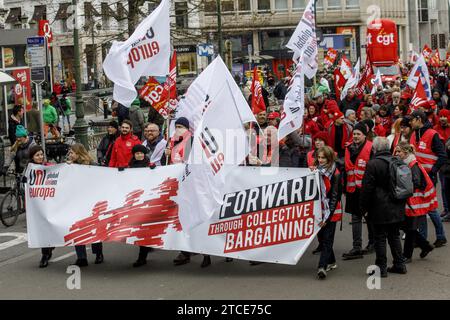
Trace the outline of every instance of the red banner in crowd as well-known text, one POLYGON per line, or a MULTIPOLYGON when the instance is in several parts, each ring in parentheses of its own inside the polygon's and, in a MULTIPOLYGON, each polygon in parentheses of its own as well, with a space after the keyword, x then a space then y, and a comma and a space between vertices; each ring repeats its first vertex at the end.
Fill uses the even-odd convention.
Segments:
POLYGON ((450 52, 447 52, 446 57, 446 61, 449 65, 450 63, 450 52))
POLYGON ((345 54, 343 56, 342 54, 341 60, 339 64, 340 73, 343 77, 345 80, 349 79, 352 73, 352 64, 345 54))
POLYGON ((18 83, 14 85, 15 103, 17 105, 23 105, 24 98, 23 89, 26 88, 26 107, 27 111, 31 110, 32 102, 30 71, 29 67, 22 69, 12 70, 12 77, 16 79, 18 83))
POLYGON ((346 79, 345 78, 342 74, 339 68, 336 68, 334 72, 334 84, 336 96, 337 101, 338 100, 340 100, 341 95, 341 91, 342 91, 346 83, 346 79))
POLYGON ((423 85, 422 81, 418 81, 418 83, 415 90, 414 95, 410 103, 410 109, 408 113, 410 113, 416 110, 420 107, 425 105, 428 103, 428 99, 423 85))
POLYGON ((371 80, 374 76, 372 66, 368 57, 367 58, 365 67, 361 75, 361 76, 360 80, 358 84, 355 88, 355 94, 358 96, 364 95, 365 87, 371 83, 371 80))
POLYGON ((38 36, 42 36, 46 38, 47 38, 47 41, 49 47, 51 42, 52 44, 53 36, 52 31, 48 20, 39 20, 38 32, 38 36))
POLYGON ((433 52, 431 48, 427 45, 425 45, 423 49, 422 54, 427 62, 428 62, 433 52))
POLYGON ((377 19, 369 23, 367 33, 367 52, 371 62, 375 64, 379 63, 384 65, 397 63, 398 59, 398 40, 397 27, 394 21, 386 19, 377 19))
POLYGON ((262 94, 262 90, 258 74, 257 68, 255 67, 253 71, 253 78, 251 87, 252 99, 252 110, 254 114, 257 114, 263 111, 266 111, 266 108, 262 94))
POLYGON ((431 57, 430 63, 432 67, 434 67, 438 68, 440 65, 440 61, 441 61, 439 52, 437 49, 436 51, 431 57))
POLYGON ((176 108, 177 101, 176 78, 177 71, 176 70, 176 52, 174 52, 172 57, 170 70, 170 74, 165 83, 161 84, 153 77, 149 78, 147 83, 143 86, 139 94, 143 99, 151 104, 154 109, 160 113, 163 117, 168 118, 170 111, 176 108))
POLYGON ((333 66, 335 62, 336 61, 338 52, 334 49, 333 48, 329 48, 326 55, 324 59, 324 64, 326 68, 333 66))

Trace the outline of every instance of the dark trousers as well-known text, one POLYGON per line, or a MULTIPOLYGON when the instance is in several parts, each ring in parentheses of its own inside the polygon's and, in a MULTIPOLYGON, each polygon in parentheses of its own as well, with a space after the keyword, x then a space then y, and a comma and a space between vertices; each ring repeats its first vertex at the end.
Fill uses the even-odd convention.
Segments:
POLYGON ((396 223, 392 224, 374 224, 376 261, 375 264, 384 272, 387 268, 387 260, 386 249, 387 251, 386 239, 390 247, 391 253, 393 257, 393 262, 394 266, 402 268, 404 267, 404 258, 402 255, 402 249, 400 237, 400 224, 396 223))
MULTIPOLYGON (((77 256, 78 259, 87 259, 86 245, 79 245, 74 247, 76 248, 75 249, 77 256)), ((102 244, 101 242, 99 243, 93 243, 91 244, 92 252, 97 255, 100 254, 102 254, 102 244)))
POLYGON ((43 256, 46 255, 44 256, 49 256, 53 253, 51 252, 56 248, 52 247, 50 248, 41 248, 41 252, 43 256))
POLYGON ((335 263, 336 261, 333 249, 334 240, 336 227, 336 222, 328 222, 321 230, 321 237, 319 240, 319 244, 322 248, 318 268, 326 268, 327 265, 335 263))
POLYGON ((422 250, 426 250, 430 247, 430 243, 416 230, 407 230, 405 233, 406 237, 405 238, 403 254, 404 257, 409 259, 412 258, 413 253, 416 242, 422 250))
POLYGON ((151 248, 149 247, 143 246, 139 246, 139 253, 138 260, 143 261, 141 260, 146 260, 149 252, 151 251, 151 248))
MULTIPOLYGON (((353 244, 353 248, 356 250, 362 250, 362 244, 363 242, 362 237, 363 221, 363 217, 359 215, 355 214, 352 214, 352 228, 353 244)), ((373 245, 375 241, 374 236, 374 227, 370 219, 366 219, 367 226, 368 232, 368 239, 369 239, 368 243, 369 245, 373 245)))

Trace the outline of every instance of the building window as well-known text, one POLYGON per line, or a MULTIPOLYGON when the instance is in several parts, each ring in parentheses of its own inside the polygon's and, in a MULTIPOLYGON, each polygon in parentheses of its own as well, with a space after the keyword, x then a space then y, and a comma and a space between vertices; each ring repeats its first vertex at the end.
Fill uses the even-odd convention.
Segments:
POLYGON ((445 49, 447 48, 446 43, 446 35, 444 34, 439 34, 439 48, 441 49, 445 49))
POLYGON ((234 12, 234 1, 226 0, 228 1, 221 1, 222 11, 223 12, 234 12))
POLYGON ((177 54, 177 67, 178 73, 180 76, 185 75, 195 75, 197 72, 196 53, 184 53, 182 54, 177 54))
POLYGON ((176 24, 177 28, 187 28, 188 26, 188 9, 187 2, 175 2, 175 4, 176 24))
POLYGON ((275 7, 276 11, 287 11, 288 9, 288 5, 287 0, 275 0, 275 7))
POLYGON ((327 9, 332 10, 336 10, 341 8, 341 0, 328 0, 328 4, 327 9))
POLYGON ((5 23, 8 23, 13 24, 21 21, 19 20, 21 15, 21 8, 19 7, 17 8, 11 8, 7 17, 5 21, 5 23))
POLYGON ((346 8, 352 9, 355 8, 359 8, 359 1, 357 0, 346 0, 346 8))
POLYGON ((258 0, 258 11, 261 12, 265 12, 270 11, 270 0, 258 0))
POLYGON ((292 0, 292 4, 293 10, 304 10, 306 6, 305 5, 305 0, 292 0))
POLYGON ((214 0, 208 0, 210 1, 205 1, 204 8, 205 13, 209 15, 216 14, 217 14, 217 10, 216 1, 214 0))
POLYGON ((420 0, 419 3, 419 22, 427 22, 429 21, 428 6, 428 0, 420 0))
POLYGON ((34 11, 31 21, 33 21, 33 20, 37 22, 40 20, 47 20, 46 10, 46 6, 44 5, 39 5, 34 7, 34 11))
POLYGON ((251 0, 238 0, 238 10, 241 11, 251 11, 251 0))

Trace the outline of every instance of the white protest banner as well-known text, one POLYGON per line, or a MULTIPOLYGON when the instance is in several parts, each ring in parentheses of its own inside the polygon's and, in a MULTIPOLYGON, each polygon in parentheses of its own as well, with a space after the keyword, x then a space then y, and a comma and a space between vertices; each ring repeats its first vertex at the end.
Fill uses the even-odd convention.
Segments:
POLYGON ((310 79, 314 78, 318 69, 318 48, 315 21, 315 8, 314 4, 315 0, 310 0, 296 29, 286 46, 294 51, 293 61, 297 63, 301 60, 304 65, 304 74, 310 79), (299 59, 303 54, 303 60, 299 59))
POLYGON ((426 94, 428 99, 431 100, 432 98, 430 79, 429 71, 427 66, 423 55, 420 55, 416 63, 412 69, 408 78, 407 83, 412 89, 416 89, 419 78, 423 85, 426 94))
POLYGON ((114 41, 108 54, 103 64, 103 68, 106 75, 110 80, 114 82, 114 89, 113 96, 115 100, 127 107, 129 107, 137 95, 134 85, 142 76, 167 76, 169 72, 170 48, 170 20, 169 18, 170 0, 162 0, 160 5, 146 18, 138 25, 134 33, 124 42, 114 41))
POLYGON ((360 77, 360 60, 358 59, 357 63, 354 68, 350 77, 347 81, 341 93, 341 101, 345 99, 347 95, 348 90, 353 88, 359 83, 360 77))
POLYGON ((283 106, 283 111, 278 131, 278 139, 281 140, 288 135, 301 127, 303 123, 304 109, 304 64, 300 62, 301 63, 297 64, 296 71, 294 75, 291 80, 289 88, 287 93, 285 99, 283 106))
MULTIPOLYGON (((210 102, 210 98, 216 96, 226 83, 230 85, 238 107, 240 116, 244 123, 252 122, 256 122, 255 117, 240 89, 237 85, 228 69, 219 55, 192 83, 185 94, 179 102, 176 112, 176 118, 184 117, 189 120, 191 134, 194 133, 197 128, 205 110, 210 102)), ((171 133, 175 132, 175 121, 171 121, 171 133)))
POLYGON ((192 148, 186 169, 186 176, 180 187, 180 207, 184 210, 180 212, 190 214, 180 214, 180 220, 185 231, 189 231, 194 227, 209 219, 214 212, 222 203, 225 178, 233 169, 243 162, 250 151, 248 137, 244 129, 244 125, 237 110, 248 107, 247 103, 239 107, 236 103, 231 87, 227 82, 216 96, 212 97, 194 136, 192 148))
POLYGON ((71 246, 99 242, 120 242, 135 245, 149 246, 169 250, 181 250, 241 259, 288 264, 296 264, 319 230, 318 225, 322 219, 319 176, 308 169, 238 167, 227 176, 224 191, 223 205, 205 222, 196 227, 187 235, 183 230, 179 218, 182 209, 179 188, 185 166, 180 164, 153 169, 145 168, 127 169, 121 171, 111 168, 62 164, 49 167, 32 165, 27 168, 26 201, 28 239, 30 248, 71 246))

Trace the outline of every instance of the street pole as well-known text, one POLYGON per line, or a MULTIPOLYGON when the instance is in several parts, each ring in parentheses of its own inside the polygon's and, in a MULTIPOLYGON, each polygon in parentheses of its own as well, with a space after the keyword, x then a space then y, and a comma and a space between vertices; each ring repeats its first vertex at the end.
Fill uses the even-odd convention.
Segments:
MULTIPOLYGON (((82 98, 81 89, 80 59, 79 36, 78 16, 74 16, 76 20, 74 24, 73 36, 74 48, 74 61, 76 89, 76 100, 75 104, 76 108, 76 119, 75 123, 73 127, 75 132, 75 137, 77 142, 83 144, 88 151, 89 149, 87 136, 88 126, 84 118, 84 106, 82 98)), ((72 4, 76 9, 78 0, 72 0, 72 4)))
POLYGON ((43 112, 43 106, 41 102, 42 100, 42 83, 38 83, 40 84, 37 84, 37 102, 39 109, 40 119, 41 145, 44 151, 44 159, 45 163, 47 161, 46 150, 46 142, 45 140, 46 136, 44 135, 44 131, 43 112))
POLYGON ((27 130, 27 98, 26 86, 24 85, 22 85, 22 94, 23 100, 24 118, 24 125, 27 130))
POLYGON ((93 75, 93 81, 94 89, 97 89, 97 73, 96 54, 97 48, 96 46, 94 36, 94 22, 92 22, 92 34, 91 32, 92 38, 92 42, 93 60, 93 70, 94 68, 93 75))
POLYGON ((220 0, 216 0, 217 10, 217 14, 218 32, 218 51, 219 55, 223 58, 223 49, 222 45, 223 39, 222 31, 221 12, 221 5, 220 0))

